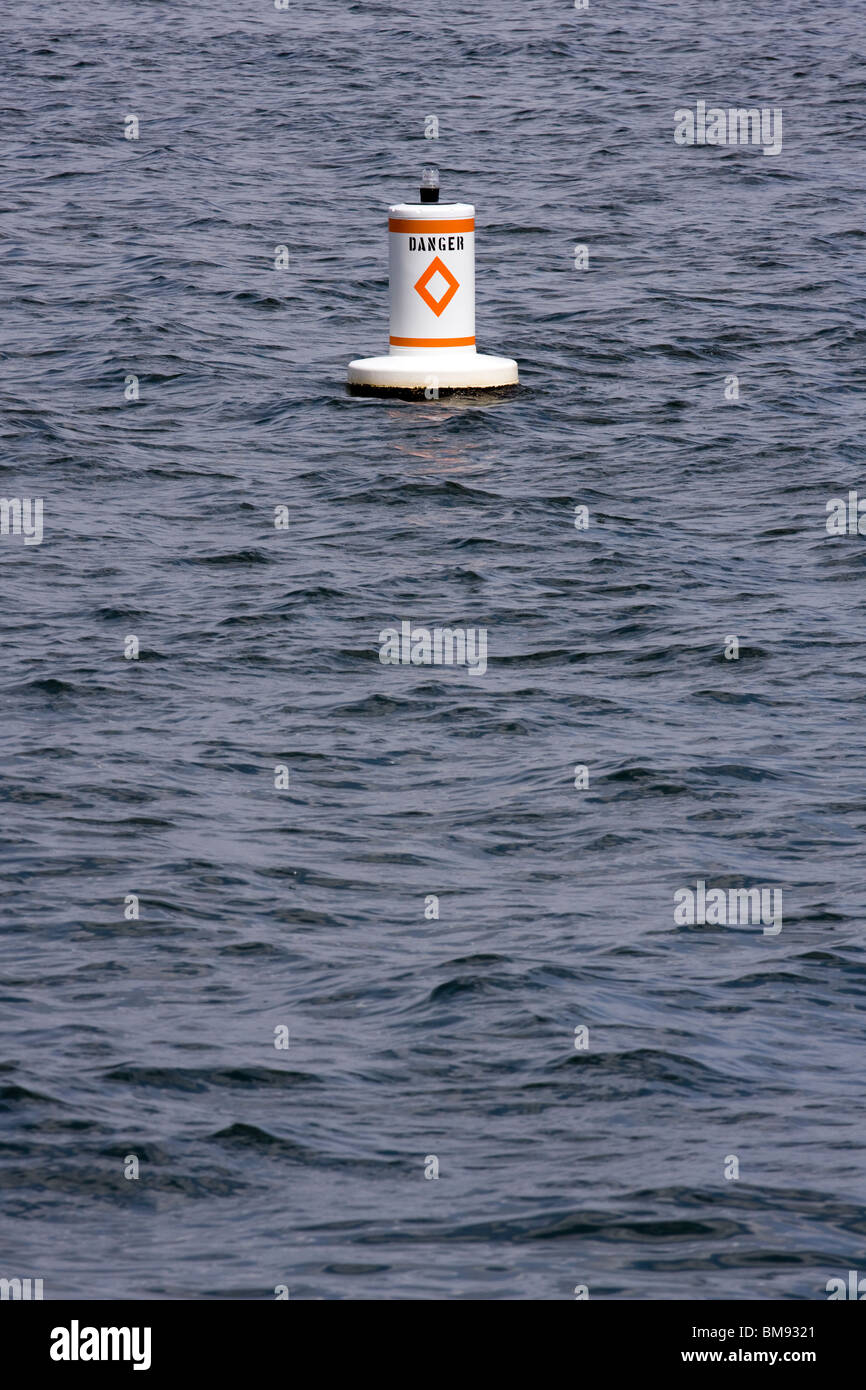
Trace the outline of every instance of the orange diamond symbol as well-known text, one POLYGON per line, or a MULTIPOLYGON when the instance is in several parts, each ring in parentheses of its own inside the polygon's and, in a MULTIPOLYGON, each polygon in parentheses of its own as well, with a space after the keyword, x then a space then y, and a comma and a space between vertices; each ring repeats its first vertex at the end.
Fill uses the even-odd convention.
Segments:
POLYGON ((416 283, 414 288, 437 317, 441 315, 459 288, 459 283, 453 274, 437 255, 416 283), (437 272, 444 278, 448 286, 444 294, 438 301, 434 299, 428 288, 428 284, 437 272))

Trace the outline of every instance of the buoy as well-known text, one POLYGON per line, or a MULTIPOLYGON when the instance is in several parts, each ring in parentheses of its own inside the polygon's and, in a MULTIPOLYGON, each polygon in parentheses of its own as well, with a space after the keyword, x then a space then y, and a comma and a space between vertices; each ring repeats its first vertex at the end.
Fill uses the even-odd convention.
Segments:
POLYGON ((346 384, 352 394, 433 398, 463 392, 502 392, 514 388, 519 382, 517 363, 513 359, 479 354, 476 350, 474 257, 475 207, 465 203, 439 203, 439 170, 429 166, 423 170, 419 204, 397 204, 389 208, 390 277, 390 343, 388 355, 351 361, 346 384))

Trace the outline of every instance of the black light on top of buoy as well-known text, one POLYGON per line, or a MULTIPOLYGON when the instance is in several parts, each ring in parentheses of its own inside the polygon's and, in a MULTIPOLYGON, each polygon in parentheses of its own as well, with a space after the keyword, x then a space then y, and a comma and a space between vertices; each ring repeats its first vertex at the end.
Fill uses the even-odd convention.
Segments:
POLYGON ((440 186, 438 166, 425 166, 422 171, 420 190, 420 203, 438 203, 440 186))

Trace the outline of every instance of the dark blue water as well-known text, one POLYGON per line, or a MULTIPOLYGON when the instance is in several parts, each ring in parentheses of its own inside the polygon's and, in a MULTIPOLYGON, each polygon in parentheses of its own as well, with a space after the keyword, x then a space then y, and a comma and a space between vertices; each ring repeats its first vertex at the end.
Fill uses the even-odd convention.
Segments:
POLYGON ((470 1299, 641 1298, 824 1299, 827 1279, 866 1268, 864 718, 866 539, 826 534, 826 501, 866 485, 863 468, 866 23, 861 6, 809 0, 570 5, 524 0, 375 3, 98 3, 73 8, 23 1, 5 14, 2 65, 2 495, 44 499, 43 543, 2 535, 2 1081, 0 1275, 44 1277, 46 1298, 258 1298, 470 1299), (395 403, 347 398, 346 362, 387 348, 386 205, 413 196, 421 165, 437 159, 445 196, 477 204, 479 348, 517 357, 525 390, 513 400, 395 403), (783 152, 676 145, 673 111, 696 103, 783 108, 783 152), (401 622, 488 629, 488 671, 381 665, 378 633, 401 622), (697 882, 782 889, 784 927, 676 925, 674 893, 697 882), (123 138, 126 114, 139 115, 139 140, 123 138), (575 244, 589 246, 589 270, 574 269, 575 244))

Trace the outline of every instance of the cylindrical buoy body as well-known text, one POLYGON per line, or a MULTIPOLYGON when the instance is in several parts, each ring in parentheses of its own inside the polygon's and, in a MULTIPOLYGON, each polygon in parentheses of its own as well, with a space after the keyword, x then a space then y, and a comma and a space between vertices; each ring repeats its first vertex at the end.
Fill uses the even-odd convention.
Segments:
POLYGON ((390 353, 397 355, 475 349, 475 209, 471 204, 399 204, 389 208, 390 278, 390 353))
POLYGON ((389 355, 355 360, 349 363, 347 384, 354 394, 436 397, 441 394, 500 390, 518 385, 518 366, 513 359, 477 354, 475 332, 475 209, 470 203, 438 203, 438 174, 435 188, 422 185, 422 196, 431 199, 414 204, 399 204, 389 207, 390 311, 389 355))

